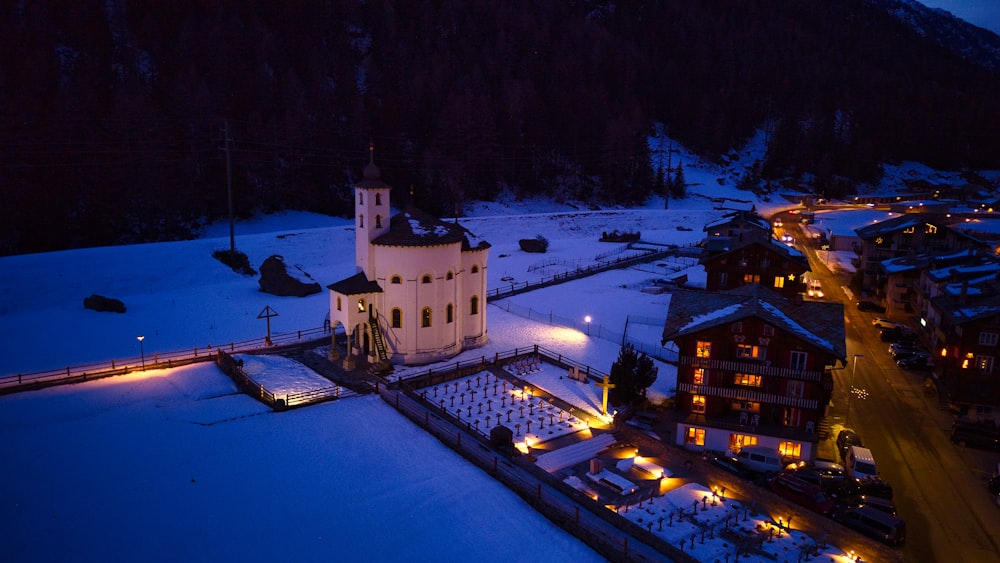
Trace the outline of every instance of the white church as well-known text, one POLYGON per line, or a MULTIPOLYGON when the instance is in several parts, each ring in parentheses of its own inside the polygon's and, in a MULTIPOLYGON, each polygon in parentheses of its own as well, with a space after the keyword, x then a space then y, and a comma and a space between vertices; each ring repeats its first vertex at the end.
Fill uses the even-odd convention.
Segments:
MULTIPOLYGON (((356 274, 330 285, 330 324, 336 336, 340 325, 346 330, 348 354, 344 361, 345 369, 354 369, 362 360, 385 369, 394 364, 419 365, 447 359, 465 350, 483 345, 488 341, 486 315, 487 268, 490 244, 476 237, 459 224, 441 221, 411 206, 390 217, 390 186, 383 181, 370 149, 370 160, 364 171, 364 178, 355 185, 356 274)), ((335 335, 330 358, 339 358, 335 335)))

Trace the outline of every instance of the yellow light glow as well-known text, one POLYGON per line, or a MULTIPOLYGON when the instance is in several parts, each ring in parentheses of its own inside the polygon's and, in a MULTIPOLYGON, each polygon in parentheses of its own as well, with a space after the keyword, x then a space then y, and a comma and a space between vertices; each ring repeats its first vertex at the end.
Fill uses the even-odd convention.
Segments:
POLYGON ((946 357, 947 355, 947 349, 943 347, 940 352, 940 354, 942 357, 946 357))

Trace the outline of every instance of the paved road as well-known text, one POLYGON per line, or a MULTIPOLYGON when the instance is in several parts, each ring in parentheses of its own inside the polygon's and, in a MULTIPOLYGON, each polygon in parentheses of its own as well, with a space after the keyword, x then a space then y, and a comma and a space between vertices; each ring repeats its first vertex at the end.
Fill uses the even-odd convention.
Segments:
MULTIPOLYGON (((877 330, 871 324, 872 314, 859 312, 840 287, 848 284, 846 279, 831 275, 815 249, 799 247, 809 258, 813 275, 821 279, 827 299, 844 300, 849 364, 836 375, 833 407, 834 433, 847 422, 858 431, 874 455, 883 478, 893 485, 895 503, 900 514, 907 522, 907 541, 901 552, 906 561, 964 561, 987 562, 1000 561, 1000 511, 986 493, 985 480, 1000 458, 996 453, 961 448, 949 440, 948 433, 953 415, 942 407, 937 395, 927 395, 923 389, 927 373, 903 371, 888 356, 888 344, 881 341, 877 330), (848 392, 853 374, 855 388, 862 390, 851 398, 848 414, 848 392), (858 359, 856 373, 853 368, 853 354, 864 354, 858 359)), ((786 222, 786 226, 800 242, 807 240, 799 227, 786 222)))

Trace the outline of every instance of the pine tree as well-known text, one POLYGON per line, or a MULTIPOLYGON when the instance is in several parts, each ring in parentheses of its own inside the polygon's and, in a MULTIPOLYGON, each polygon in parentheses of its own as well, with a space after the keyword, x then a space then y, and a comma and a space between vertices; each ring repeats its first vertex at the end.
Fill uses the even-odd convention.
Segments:
POLYGON ((621 348, 618 359, 612 364, 609 376, 610 382, 616 386, 610 390, 609 397, 611 403, 631 405, 645 400, 647 389, 656 381, 658 370, 650 357, 643 353, 637 353, 632 344, 626 343, 621 348))

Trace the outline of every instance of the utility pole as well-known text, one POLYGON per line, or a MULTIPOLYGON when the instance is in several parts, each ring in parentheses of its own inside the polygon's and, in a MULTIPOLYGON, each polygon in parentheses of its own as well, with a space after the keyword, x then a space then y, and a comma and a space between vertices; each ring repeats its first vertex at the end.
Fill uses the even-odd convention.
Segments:
POLYGON ((224 140, 224 145, 220 150, 224 151, 226 155, 227 189, 228 210, 230 239, 230 257, 232 258, 236 256, 234 229, 234 206, 231 176, 231 156, 230 158, 232 140, 228 128, 228 121, 226 121, 223 128, 224 140))

